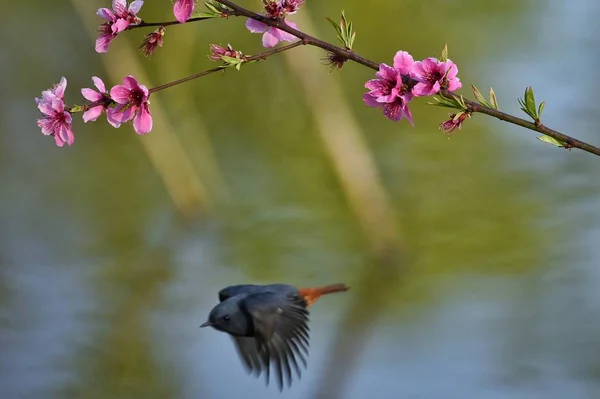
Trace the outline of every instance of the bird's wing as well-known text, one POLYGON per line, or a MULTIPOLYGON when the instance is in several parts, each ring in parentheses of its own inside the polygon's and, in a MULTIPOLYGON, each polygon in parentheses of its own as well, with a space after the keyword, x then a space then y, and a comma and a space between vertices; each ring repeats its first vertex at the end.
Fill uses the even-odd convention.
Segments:
POLYGON ((299 295, 290 293, 282 294, 270 292, 252 294, 244 299, 243 304, 253 319, 255 332, 253 348, 245 341, 241 346, 240 341, 236 342, 241 355, 249 369, 259 374, 265 371, 267 384, 269 383, 270 369, 272 364, 276 374, 278 385, 281 390, 285 381, 291 387, 292 379, 291 365, 295 370, 299 379, 301 374, 298 358, 306 368, 306 355, 308 355, 309 338, 308 315, 306 308, 306 303, 299 295), (256 369, 256 358, 260 358, 260 369, 256 369))
POLYGON ((248 294, 256 291, 261 287, 257 285, 249 285, 245 284, 243 285, 234 285, 226 287, 220 290, 218 294, 219 298, 219 302, 222 302, 227 299, 241 294, 248 294))
POLYGON ((257 343, 255 337, 247 337, 231 336, 239 355, 243 361, 245 367, 248 372, 255 375, 257 377, 261 374, 262 368, 261 357, 259 353, 257 343))

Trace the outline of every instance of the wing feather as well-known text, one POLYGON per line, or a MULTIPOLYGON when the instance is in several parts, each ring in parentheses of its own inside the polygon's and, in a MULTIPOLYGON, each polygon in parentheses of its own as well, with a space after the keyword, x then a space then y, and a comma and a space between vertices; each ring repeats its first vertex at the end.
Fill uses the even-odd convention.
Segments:
POLYGON ((240 355, 248 370, 258 375, 264 372, 269 385, 271 367, 273 368, 279 389, 282 390, 285 383, 290 387, 292 383, 292 366, 296 372, 298 379, 301 375, 301 369, 298 363, 297 357, 306 368, 305 354, 308 355, 309 338, 308 315, 306 308, 306 303, 301 297, 289 293, 283 294, 271 292, 249 294, 242 303, 253 319, 255 336, 247 338, 234 338, 240 355), (250 345, 251 341, 255 345, 250 345))

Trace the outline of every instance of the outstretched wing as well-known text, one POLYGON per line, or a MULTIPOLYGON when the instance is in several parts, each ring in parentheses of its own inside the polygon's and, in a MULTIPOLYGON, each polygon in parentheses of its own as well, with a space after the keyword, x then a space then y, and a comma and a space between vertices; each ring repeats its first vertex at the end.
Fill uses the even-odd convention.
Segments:
POLYGON ((253 318, 255 334, 254 338, 238 337, 234 338, 239 352, 248 370, 258 376, 264 371, 266 375, 266 382, 269 383, 270 371, 272 365, 276 374, 279 390, 283 389, 284 381, 291 387, 292 379, 292 366, 295 370, 298 378, 302 375, 298 360, 306 367, 306 355, 308 355, 309 338, 308 313, 305 300, 296 294, 282 294, 270 292, 252 294, 244 299, 243 305, 253 318))
POLYGON ((231 336, 231 337, 235 344, 238 353, 244 364, 247 371, 257 377, 262 373, 262 359, 259 353, 257 342, 254 337, 247 337, 231 336))
POLYGON ((219 298, 219 302, 222 302, 227 299, 241 294, 249 294, 255 292, 260 289, 260 285, 233 285, 224 288, 220 290, 218 294, 219 298))

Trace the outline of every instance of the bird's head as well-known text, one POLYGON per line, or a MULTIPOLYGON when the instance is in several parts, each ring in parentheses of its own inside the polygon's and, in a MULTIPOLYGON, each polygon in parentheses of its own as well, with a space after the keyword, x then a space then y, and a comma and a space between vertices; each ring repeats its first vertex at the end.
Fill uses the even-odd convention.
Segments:
POLYGON ((220 303, 213 308, 210 313, 207 321, 200 326, 201 327, 211 326, 217 330, 228 333, 235 336, 252 336, 253 334, 251 319, 249 315, 240 309, 238 298, 230 298, 220 303))

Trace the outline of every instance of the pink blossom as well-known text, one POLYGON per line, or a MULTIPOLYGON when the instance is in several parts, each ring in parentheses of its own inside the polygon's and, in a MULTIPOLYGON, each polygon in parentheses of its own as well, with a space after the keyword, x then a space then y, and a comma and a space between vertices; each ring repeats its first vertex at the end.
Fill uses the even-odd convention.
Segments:
POLYGON ((108 120, 114 127, 119 127, 121 123, 127 122, 133 119, 134 130, 139 134, 145 134, 151 131, 152 127, 152 119, 149 108, 149 92, 145 85, 140 85, 133 76, 129 75, 123 79, 123 84, 115 86, 110 90, 110 96, 117 105, 113 108, 108 108, 107 113, 108 120))
POLYGON ((456 65, 450 60, 443 62, 433 58, 428 58, 422 61, 415 62, 412 69, 412 75, 419 83, 414 87, 413 91, 416 96, 427 96, 436 94, 443 88, 453 91, 462 87, 460 80, 457 76, 458 70, 456 65))
POLYGON ((144 2, 140 0, 133 1, 127 9, 126 0, 113 0, 112 6, 112 10, 107 8, 99 8, 96 14, 107 21, 99 26, 98 30, 99 35, 96 41, 96 51, 99 53, 107 52, 110 44, 117 36, 121 32, 125 30, 132 24, 138 24, 142 21, 137 15, 144 2))
POLYGON ((304 4, 306 0, 282 0, 281 3, 281 7, 283 11, 287 14, 292 14, 296 13, 300 6, 304 4))
POLYGON ((379 70, 376 74, 376 79, 373 79, 366 82, 365 87, 370 90, 367 94, 375 99, 379 103, 388 103, 393 101, 399 95, 399 78, 397 70, 395 68, 391 67, 384 63, 381 63, 379 70))
POLYGON ((146 57, 147 57, 154 53, 158 47, 162 47, 163 43, 163 37, 165 33, 165 29, 164 26, 161 26, 149 34, 147 34, 139 49, 143 52, 146 57))
MULTIPOLYGON (((297 29, 297 25, 292 22, 285 21, 285 17, 289 14, 294 14, 305 0, 263 0, 264 3, 265 17, 276 21, 283 22, 293 29, 297 29)), ((296 41, 297 37, 286 32, 253 19, 246 20, 246 28, 253 33, 263 33, 262 42, 263 46, 267 48, 274 47, 280 41, 284 41, 291 42, 296 41)))
POLYGON ((412 125, 414 125, 411 112, 408 106, 408 102, 404 98, 399 96, 395 97, 393 101, 385 103, 378 102, 374 96, 372 96, 368 93, 363 95, 363 99, 366 105, 372 107, 377 107, 381 108, 384 115, 387 118, 394 121, 398 121, 405 117, 412 125))
POLYGON ((84 112, 82 117, 85 123, 89 121, 96 121, 102 112, 106 110, 112 101, 107 91, 103 82, 100 78, 94 76, 92 79, 98 91, 88 88, 81 89, 81 92, 84 98, 92 102, 93 106, 84 112))
POLYGON ((194 10, 195 4, 195 0, 176 0, 173 7, 173 11, 176 18, 180 23, 185 23, 190 17, 194 10))
POLYGON ((465 120, 472 115, 468 112, 464 111, 457 114, 449 114, 450 119, 440 124, 439 127, 444 133, 448 134, 452 132, 457 129, 461 129, 462 125, 465 120))
POLYGON ((49 135, 53 136, 57 146, 61 147, 66 143, 71 146, 74 142, 74 135, 72 131, 72 118, 70 113, 65 110, 64 98, 64 94, 67 84, 66 78, 62 77, 60 83, 56 85, 51 89, 42 92, 42 98, 36 98, 35 100, 39 110, 43 113, 43 118, 37 120, 37 124, 44 135, 49 135))
POLYGON ((277 20, 283 20, 285 17, 285 11, 283 5, 284 0, 263 0, 265 13, 265 17, 277 20))
POLYGON ((396 121, 405 118, 413 125, 412 115, 408 107, 408 103, 414 96, 412 92, 414 82, 409 75, 414 61, 412 56, 408 53, 404 51, 398 51, 394 58, 394 67, 384 64, 380 64, 380 68, 376 75, 376 79, 369 80, 364 86, 370 90, 362 96, 367 106, 381 108, 384 115, 389 119, 396 121))
POLYGON ((232 46, 229 43, 226 48, 219 45, 213 44, 209 44, 210 52, 208 58, 213 61, 221 61, 223 56, 228 57, 241 59, 244 55, 239 51, 234 50, 232 46))
MULTIPOLYGON (((274 47, 279 41, 283 41, 292 42, 298 38, 288 33, 258 21, 249 18, 246 22, 246 27, 250 32, 255 33, 264 33, 262 39, 262 43, 264 47, 269 48, 274 47)), ((298 27, 294 22, 284 21, 285 24, 294 29, 298 27)))

